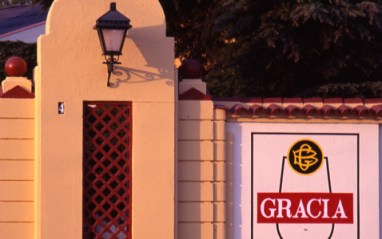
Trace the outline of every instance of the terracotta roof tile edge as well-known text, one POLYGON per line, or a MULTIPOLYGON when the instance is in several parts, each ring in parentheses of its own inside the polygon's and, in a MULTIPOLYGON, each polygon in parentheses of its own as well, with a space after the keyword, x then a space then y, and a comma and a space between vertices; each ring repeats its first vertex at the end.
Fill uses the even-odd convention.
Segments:
POLYGON ((367 107, 363 105, 359 105, 352 107, 343 104, 337 107, 327 104, 323 105, 319 107, 313 105, 307 104, 302 107, 299 107, 291 104, 286 106, 276 105, 278 104, 272 104, 266 107, 260 104, 255 104, 251 106, 244 106, 240 104, 237 104, 230 108, 224 105, 215 105, 215 108, 224 109, 228 114, 235 115, 241 112, 244 112, 251 115, 256 115, 260 113, 264 113, 269 116, 281 113, 286 116, 291 116, 298 113, 309 116, 315 113, 321 116, 328 116, 331 114, 341 117, 347 116, 349 114, 356 117, 361 117, 366 113, 372 117, 382 117, 382 104, 374 105, 370 107, 367 107))

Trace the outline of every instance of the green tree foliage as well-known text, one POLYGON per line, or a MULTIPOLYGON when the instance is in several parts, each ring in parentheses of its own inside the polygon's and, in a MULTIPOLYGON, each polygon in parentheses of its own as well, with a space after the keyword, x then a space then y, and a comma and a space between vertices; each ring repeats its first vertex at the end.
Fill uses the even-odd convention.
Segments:
POLYGON ((382 76, 382 10, 380 1, 316 0, 228 0, 221 2, 226 10, 219 18, 213 30, 224 33, 227 45, 219 52, 222 56, 214 69, 208 73, 206 77, 211 84, 215 95, 222 96, 292 96, 301 95, 307 89, 314 92, 316 88, 329 83, 351 83, 360 84, 366 81, 380 81, 382 76))
POLYGON ((259 96, 270 97, 276 96, 291 97, 295 96, 350 97, 382 97, 378 82, 382 77, 382 12, 380 0, 365 1, 331 0, 218 0, 189 0, 176 2, 176 12, 172 16, 176 21, 168 22, 176 41, 176 56, 182 60, 193 58, 202 62, 204 72, 203 76, 213 96, 226 97, 234 96, 249 97, 259 96), (338 89, 334 91, 327 88, 338 89))
POLYGON ((177 10, 174 16, 175 21, 171 22, 166 26, 169 28, 169 34, 173 35, 175 39, 175 55, 182 61, 189 59, 197 59, 203 66, 204 74, 214 67, 216 60, 216 52, 221 48, 225 46, 224 41, 220 32, 212 31, 216 21, 223 9, 218 7, 215 0, 189 0, 185 1, 179 1, 177 5, 177 10))
POLYGON ((6 62, 9 57, 14 56, 18 56, 24 59, 26 62, 28 66, 26 76, 29 80, 33 78, 33 70, 37 63, 36 54, 36 44, 32 43, 26 43, 19 41, 15 42, 11 41, 0 41, 0 67, 0 80, 4 80, 5 79, 7 75, 4 68, 6 62))

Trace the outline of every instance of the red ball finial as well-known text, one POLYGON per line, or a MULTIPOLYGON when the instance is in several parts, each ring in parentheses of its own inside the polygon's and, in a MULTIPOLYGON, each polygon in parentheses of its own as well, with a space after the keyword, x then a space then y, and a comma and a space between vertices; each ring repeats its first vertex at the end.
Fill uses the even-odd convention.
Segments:
POLYGON ((190 79, 195 78, 199 78, 201 73, 201 64, 196 60, 192 59, 188 59, 182 63, 181 70, 181 71, 183 78, 190 79))
POLYGON ((27 69, 27 65, 24 59, 21 58, 16 56, 13 56, 8 59, 5 64, 5 69, 6 73, 10 76, 17 77, 22 76, 26 73, 27 69))

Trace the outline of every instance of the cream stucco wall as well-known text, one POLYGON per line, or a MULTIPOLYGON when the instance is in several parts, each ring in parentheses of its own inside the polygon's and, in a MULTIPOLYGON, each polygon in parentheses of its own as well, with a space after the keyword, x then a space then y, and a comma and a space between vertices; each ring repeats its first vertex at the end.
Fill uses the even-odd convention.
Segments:
POLYGON ((19 239, 20 238, 33 238, 35 222, 35 200, 34 187, 35 183, 34 176, 34 129, 35 117, 34 110, 35 104, 34 99, 11 99, 1 98, 0 101, 0 213, 0 224, 1 238, 19 239))
POLYGON ((226 238, 226 168, 225 145, 225 112, 221 110, 214 110, 212 101, 193 101, 181 100, 179 104, 178 175, 178 188, 177 192, 178 196, 178 238, 186 239, 203 238, 215 238, 219 239, 226 238))
POLYGON ((165 21, 162 9, 157 0, 117 1, 117 10, 129 18, 133 27, 128 32, 121 58, 122 65, 116 66, 111 78, 111 87, 106 87, 107 71, 96 31, 93 28, 97 19, 109 10, 110 1, 72 0, 56 0, 49 11, 46 27, 46 34, 38 38, 38 66, 35 71, 36 91, 36 139, 36 167, 37 192, 36 238, 50 239, 69 238, 82 238, 82 147, 83 101, 121 101, 132 102, 133 136, 133 165, 132 232, 133 238, 174 238, 174 173, 175 151, 175 105, 177 92, 174 68, 174 39, 165 36, 165 21), (65 114, 58 115, 58 102, 65 102, 65 114))
MULTIPOLYGON (((219 239, 230 238, 226 231, 227 223, 227 160, 226 155, 225 110, 215 109, 211 100, 180 100, 178 112, 178 147, 177 168, 178 172, 177 181, 177 221, 178 239, 214 238, 219 239)), ((190 80, 184 80, 179 83, 179 90, 180 94, 186 92, 192 88, 197 89, 204 93, 206 92, 206 84, 197 78, 190 80)))

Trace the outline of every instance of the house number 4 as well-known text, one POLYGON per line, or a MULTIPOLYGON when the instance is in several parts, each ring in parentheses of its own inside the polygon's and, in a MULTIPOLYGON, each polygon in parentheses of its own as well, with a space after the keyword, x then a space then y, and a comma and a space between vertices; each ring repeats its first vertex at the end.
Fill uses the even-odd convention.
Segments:
POLYGON ((64 114, 65 110, 64 106, 64 102, 59 102, 58 105, 58 114, 64 114))

